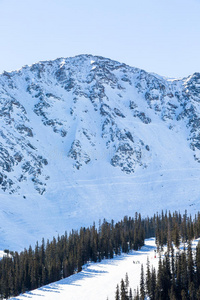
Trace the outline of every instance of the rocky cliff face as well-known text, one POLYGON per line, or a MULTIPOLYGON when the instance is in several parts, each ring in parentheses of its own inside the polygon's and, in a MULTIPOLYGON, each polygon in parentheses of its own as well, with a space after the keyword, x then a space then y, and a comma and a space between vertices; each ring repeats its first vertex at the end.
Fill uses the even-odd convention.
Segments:
MULTIPOLYGON (((169 80, 106 58, 87 55, 81 55, 73 58, 61 58, 54 61, 41 62, 14 72, 4 72, 0 77, 0 185, 3 195, 14 195, 27 197, 27 193, 43 196, 46 201, 52 191, 52 187, 56 182, 59 189, 63 190, 67 180, 73 187, 77 180, 81 180, 101 177, 133 179, 135 175, 154 170, 163 173, 163 163, 168 165, 167 159, 173 159, 173 166, 180 160, 183 144, 193 168, 199 168, 200 152, 200 74, 196 73, 189 77, 179 80, 169 80), (176 139, 181 136, 181 143, 177 144, 176 139)), ((68 204, 76 202, 68 197, 68 204)), ((69 208, 70 214, 78 208, 69 208)))

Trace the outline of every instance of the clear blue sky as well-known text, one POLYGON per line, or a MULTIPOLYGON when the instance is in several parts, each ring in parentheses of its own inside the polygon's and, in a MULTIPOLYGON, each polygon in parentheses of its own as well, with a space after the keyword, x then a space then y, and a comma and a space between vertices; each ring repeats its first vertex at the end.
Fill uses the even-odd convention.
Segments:
POLYGON ((91 54, 105 56, 151 72, 170 77, 180 77, 187 76, 195 72, 200 72, 200 0, 114 0, 39 0, 0 0, 0 72, 18 69, 27 64, 31 64, 39 61, 73 56, 80 54, 91 54))

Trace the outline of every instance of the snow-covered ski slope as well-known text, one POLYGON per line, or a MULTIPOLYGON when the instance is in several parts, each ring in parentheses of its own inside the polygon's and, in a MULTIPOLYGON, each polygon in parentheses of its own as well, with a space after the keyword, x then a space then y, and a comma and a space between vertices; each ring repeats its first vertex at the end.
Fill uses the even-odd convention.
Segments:
POLYGON ((26 298, 36 300, 46 299, 51 300, 63 300, 61 299, 70 300, 75 300, 79 299, 86 300, 107 300, 105 299, 114 300, 115 298, 115 293, 117 284, 120 284, 122 277, 124 280, 126 272, 128 275, 131 289, 132 287, 133 295, 140 283, 140 278, 141 264, 144 264, 144 270, 146 271, 147 256, 149 258, 150 264, 157 268, 159 257, 155 258, 154 249, 156 249, 155 243, 155 239, 148 239, 140 251, 133 251, 129 254, 124 254, 113 259, 104 260, 99 263, 92 263, 87 266, 80 272, 62 280, 40 288, 11 299, 24 299, 26 298))
MULTIPOLYGON (((103 260, 99 263, 91 263, 84 266, 81 272, 59 281, 42 287, 36 290, 31 291, 11 299, 22 300, 26 298, 36 300, 44 299, 47 300, 63 300, 61 299, 70 300, 75 300, 79 299, 86 300, 107 300, 105 299, 114 300, 115 298, 115 293, 117 284, 120 284, 122 278, 125 279, 125 274, 128 273, 129 283, 129 288, 131 288, 134 296, 140 285, 141 264, 143 264, 144 270, 144 274, 146 274, 147 260, 148 259, 150 263, 150 268, 153 266, 157 271, 158 267, 159 258, 160 254, 162 260, 167 249, 166 245, 161 253, 157 253, 156 250, 155 238, 150 238, 145 240, 145 244, 139 251, 132 251, 128 254, 124 254, 114 257, 114 259, 103 260)), ((197 239, 192 242, 192 248, 195 249, 200 239, 197 239)), ((187 244, 182 243, 179 250, 183 250, 184 246, 187 250, 187 244)), ((179 251, 176 247, 175 249, 175 253, 179 251)))
POLYGON ((0 210, 0 249, 20 250, 44 238, 50 238, 69 230, 91 225, 95 221, 98 225, 98 220, 104 218, 118 220, 127 215, 133 216, 136 211, 141 212, 143 216, 151 215, 164 209, 187 211, 194 215, 200 209, 200 127, 200 74, 196 73, 190 77, 179 80, 168 80, 163 78, 109 59, 88 55, 82 55, 72 58, 62 58, 52 61, 41 62, 14 72, 4 72, 0 77, 0 210))

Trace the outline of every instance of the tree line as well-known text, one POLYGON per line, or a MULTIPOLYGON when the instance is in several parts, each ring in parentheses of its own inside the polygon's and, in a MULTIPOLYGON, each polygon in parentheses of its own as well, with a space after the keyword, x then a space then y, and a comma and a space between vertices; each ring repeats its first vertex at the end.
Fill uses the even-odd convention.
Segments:
MULTIPOLYGON (((96 262, 108 258, 113 258, 114 255, 118 255, 123 252, 127 252, 132 249, 137 249, 143 246, 145 237, 144 222, 139 214, 135 214, 135 218, 130 218, 126 217, 121 221, 115 224, 114 221, 108 222, 104 219, 102 223, 100 220, 97 229, 95 225, 86 228, 84 227, 79 230, 72 230, 68 235, 67 231, 63 236, 54 237, 52 241, 47 240, 45 243, 44 238, 40 246, 37 242, 33 250, 31 246, 20 253, 6 250, 7 255, 0 260, 0 298, 3 299, 18 295, 25 292, 59 280, 81 271, 84 264, 90 261, 96 262)), ((145 221, 146 226, 149 228, 149 235, 153 234, 153 227, 145 221)))
POLYGON ((135 300, 139 300, 140 299, 144 300, 145 296, 149 296, 149 299, 154 300, 174 300, 178 299, 185 300, 193 300, 200 299, 200 241, 195 249, 196 250, 192 251, 191 243, 192 242, 188 241, 187 249, 185 248, 181 251, 179 251, 175 256, 173 249, 165 254, 164 259, 159 258, 159 262, 157 274, 154 268, 150 270, 149 263, 147 266, 146 280, 144 279, 144 275, 141 271, 140 292, 140 297, 135 297, 135 300))
POLYGON ((158 271, 152 266, 151 268, 149 260, 147 257, 147 264, 146 273, 145 275, 143 265, 141 265, 140 285, 133 296, 131 288, 128 288, 127 280, 128 274, 126 274, 125 280, 122 279, 120 284, 117 285, 115 293, 115 300, 142 300, 146 299, 155 300, 174 300, 178 299, 185 300, 193 300, 200 299, 200 241, 195 250, 192 252, 191 241, 193 239, 199 237, 199 221, 200 223, 199 213, 192 221, 191 216, 187 218, 187 212, 182 217, 176 213, 172 216, 170 213, 165 215, 162 213, 161 217, 156 218, 156 224, 159 225, 156 230, 156 242, 158 251, 161 253, 164 245, 167 245, 167 250, 162 260, 159 256, 158 271), (186 243, 187 247, 184 246, 183 250, 178 249, 181 241, 186 243), (174 245, 177 247, 178 251, 175 254, 174 245))
POLYGON ((182 217, 178 212, 172 213, 163 213, 157 214, 152 217, 142 218, 140 214, 136 213, 134 217, 125 217, 120 222, 114 223, 114 221, 108 222, 104 219, 102 223, 101 220, 96 228, 95 222, 92 226, 86 228, 84 227, 79 230, 72 230, 68 235, 67 231, 63 236, 54 237, 51 241, 43 239, 41 245, 37 242, 34 248, 30 247, 19 253, 6 250, 7 255, 0 260, 0 299, 9 298, 59 280, 82 270, 82 266, 88 262, 98 262, 104 259, 111 258, 115 255, 119 255, 123 252, 127 253, 131 250, 139 250, 144 244, 144 239, 150 237, 156 236, 157 247, 162 248, 165 243, 169 241, 178 244, 180 239, 187 241, 200 235, 200 215, 195 216, 194 220, 185 213, 182 217))

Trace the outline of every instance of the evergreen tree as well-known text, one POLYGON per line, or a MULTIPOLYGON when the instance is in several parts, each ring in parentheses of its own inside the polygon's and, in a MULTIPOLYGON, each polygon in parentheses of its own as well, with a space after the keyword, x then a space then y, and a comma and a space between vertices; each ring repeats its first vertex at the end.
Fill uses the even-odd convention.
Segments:
POLYGON ((125 284, 123 278, 121 281, 120 292, 121 300, 128 300, 127 290, 126 289, 125 284))
POLYGON ((146 290, 148 295, 150 296, 151 292, 151 277, 150 266, 149 257, 147 257, 147 264, 146 279, 146 290))
POLYGON ((140 299, 139 294, 139 290, 137 286, 136 297, 135 295, 134 300, 139 300, 140 299))
POLYGON ((187 256, 187 261, 188 271, 187 269, 188 273, 188 276, 189 286, 192 281, 193 283, 194 278, 194 264, 192 254, 192 249, 190 240, 188 241, 187 256))
POLYGON ((141 266, 140 284, 140 296, 142 300, 146 299, 145 298, 145 285, 144 278, 144 274, 143 263, 141 266))
POLYGON ((181 290, 181 300, 187 300, 186 290, 185 292, 185 290, 181 290))
POLYGON ((196 300, 196 294, 195 287, 193 282, 189 282, 189 299, 192 300, 196 300))
POLYGON ((115 298, 115 300, 120 300, 119 286, 117 283, 115 298))
POLYGON ((129 298, 127 299, 132 300, 133 300, 132 289, 130 287, 129 292, 129 298))
POLYGON ((196 264, 195 262, 196 268, 196 287, 198 288, 200 285, 200 242, 198 242, 198 244, 196 248, 196 264))
POLYGON ((127 272, 125 275, 125 286, 127 290, 129 286, 129 281, 128 274, 127 272))
POLYGON ((171 287, 171 289, 169 295, 169 299, 172 300, 177 300, 174 288, 173 284, 171 287))
POLYGON ((150 292, 149 296, 151 300, 154 300, 155 299, 156 287, 156 272, 155 267, 154 269, 152 265, 151 275, 150 286, 150 292))

